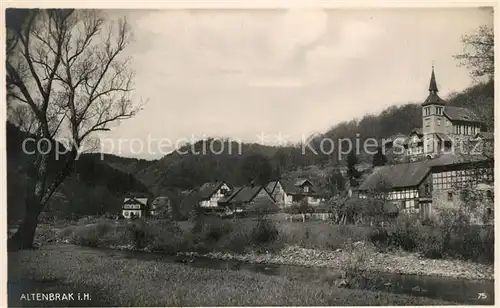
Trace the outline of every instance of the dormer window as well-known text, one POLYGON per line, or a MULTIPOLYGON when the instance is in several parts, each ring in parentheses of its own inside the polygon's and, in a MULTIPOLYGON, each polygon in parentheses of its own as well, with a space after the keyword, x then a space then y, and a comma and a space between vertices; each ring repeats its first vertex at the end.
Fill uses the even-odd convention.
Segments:
POLYGON ((436 115, 440 115, 439 116, 443 114, 443 107, 436 107, 436 115))

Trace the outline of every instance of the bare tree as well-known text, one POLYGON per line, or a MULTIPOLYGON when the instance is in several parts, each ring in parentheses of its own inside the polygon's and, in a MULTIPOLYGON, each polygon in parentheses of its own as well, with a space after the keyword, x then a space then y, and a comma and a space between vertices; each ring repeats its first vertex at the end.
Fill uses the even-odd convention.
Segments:
POLYGON ((471 69, 471 75, 473 78, 485 76, 491 78, 494 76, 494 35, 493 28, 485 26, 481 26, 475 34, 469 35, 464 35, 462 38, 462 42, 464 46, 463 54, 455 55, 454 58, 461 61, 461 65, 464 65, 471 69))
POLYGON ((8 102, 23 111, 24 115, 17 118, 34 119, 28 130, 39 140, 44 139, 50 141, 41 143, 41 151, 37 151, 34 164, 36 172, 35 185, 26 202, 26 214, 17 232, 9 241, 9 248, 24 248, 31 247, 39 215, 58 187, 71 172, 79 151, 92 133, 108 130, 111 123, 133 117, 140 109, 140 104, 134 104, 131 99, 133 72, 129 67, 130 58, 122 57, 122 53, 130 41, 131 35, 130 27, 124 18, 116 22, 107 21, 102 12, 91 10, 66 10, 58 9, 42 10, 23 10, 21 16, 17 10, 8 10, 6 14, 17 15, 18 18, 7 18, 7 35, 8 49, 6 65, 8 96, 8 102), (60 161, 53 161, 49 158, 54 154, 48 147, 62 137, 65 141, 66 152, 60 161), (49 170, 55 170, 53 174, 49 174, 49 170))

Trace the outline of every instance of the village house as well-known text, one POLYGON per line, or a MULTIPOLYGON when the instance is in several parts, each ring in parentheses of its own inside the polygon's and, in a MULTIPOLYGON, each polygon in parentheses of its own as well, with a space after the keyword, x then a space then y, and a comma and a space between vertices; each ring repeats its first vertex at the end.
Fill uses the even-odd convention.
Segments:
POLYGON ((231 191, 230 186, 224 182, 220 181, 221 182, 208 182, 203 184, 196 193, 198 198, 198 205, 202 208, 210 209, 214 209, 218 207, 219 201, 222 198, 228 195, 231 191))
POLYGON ((126 218, 130 219, 134 218, 138 218, 146 216, 148 205, 148 198, 132 197, 128 197, 130 198, 125 198, 123 203, 122 210, 122 215, 126 218))
MULTIPOLYGON (((383 198, 389 203, 396 205, 398 209, 404 212, 420 213, 423 218, 430 218, 432 214, 446 207, 457 206, 462 202, 466 201, 461 194, 461 189, 469 188, 473 190, 479 187, 490 187, 493 182, 493 169, 490 161, 483 157, 466 158, 457 154, 444 154, 438 158, 408 163, 376 167, 373 172, 362 184, 357 191, 358 198, 365 199, 370 197, 383 198)), ((492 212, 491 208, 478 208, 477 216, 481 216, 485 212, 492 212)))
MULTIPOLYGON (((438 91, 433 67, 429 89, 429 95, 422 105, 422 128, 416 128, 412 130, 404 142, 404 155, 409 162, 399 164, 377 167, 373 171, 358 188, 356 195, 360 198, 367 198, 371 196, 384 199, 388 202, 397 205, 399 209, 408 212, 418 212, 426 218, 446 207, 456 206, 465 201, 460 192, 467 188, 487 187, 493 183, 493 161, 492 156, 485 155, 485 151, 472 153, 470 145, 487 142, 492 146, 493 134, 481 130, 484 126, 473 112, 465 108, 449 106, 437 95, 438 91), (464 143, 470 144, 466 149, 464 143)), ((484 211, 491 213, 492 208, 478 208, 479 214, 473 216, 481 216, 484 211)))
POLYGON ((234 188, 232 194, 221 199, 219 203, 223 206, 226 206, 230 208, 239 207, 247 208, 248 209, 254 205, 270 205, 275 204, 275 201, 265 188, 264 186, 260 185, 253 185, 251 184, 246 186, 234 188))
POLYGON ((277 204, 283 207, 289 206, 295 203, 299 203, 304 199, 306 199, 309 205, 318 205, 323 200, 323 196, 319 191, 309 180, 305 179, 300 179, 298 180, 285 180, 273 181, 267 184, 265 188, 269 194, 273 197, 277 204))

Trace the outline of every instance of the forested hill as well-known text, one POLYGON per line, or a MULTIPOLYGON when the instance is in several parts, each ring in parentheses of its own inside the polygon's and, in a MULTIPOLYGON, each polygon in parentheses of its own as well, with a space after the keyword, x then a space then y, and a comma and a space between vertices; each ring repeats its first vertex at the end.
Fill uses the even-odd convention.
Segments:
MULTIPOLYGON (((67 217, 73 213, 77 215, 84 215, 104 213, 117 213, 120 209, 124 196, 134 192, 149 194, 148 188, 129 173, 125 173, 110 166, 93 155, 82 155, 75 163, 74 172, 62 184, 49 203, 46 210, 57 213, 61 216, 67 217)), ((26 154, 22 149, 22 142, 29 136, 20 130, 14 125, 7 123, 7 134, 6 138, 7 148, 7 199, 9 220, 14 220, 22 218, 27 193, 32 188, 34 175, 33 162, 35 155, 26 154)), ((63 160, 56 160, 52 156, 49 172, 53 176, 63 160)))

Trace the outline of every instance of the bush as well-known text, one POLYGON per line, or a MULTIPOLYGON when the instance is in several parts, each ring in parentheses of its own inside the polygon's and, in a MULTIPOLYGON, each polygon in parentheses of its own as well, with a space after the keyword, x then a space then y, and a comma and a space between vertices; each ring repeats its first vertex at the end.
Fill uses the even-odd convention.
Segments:
POLYGON ((158 220, 152 220, 146 221, 141 219, 128 225, 128 231, 130 234, 134 248, 141 249, 147 248, 153 251, 159 251, 169 253, 177 252, 182 242, 181 230, 177 224, 173 221, 168 219, 158 220))
POLYGON ((111 223, 104 221, 99 222, 91 225, 83 226, 79 226, 74 229, 70 236, 69 241, 74 244, 85 246, 94 247, 98 247, 102 245, 105 241, 107 233, 114 227, 111 223))
POLYGON ((278 230, 273 222, 267 219, 259 219, 254 227, 252 231, 252 238, 251 236, 252 243, 257 245, 269 243, 275 241, 278 237, 279 233, 278 230))
POLYGON ((370 241, 380 248, 382 247, 391 248, 401 248, 408 251, 418 251, 424 256, 430 258, 438 258, 449 257, 461 259, 485 262, 494 262, 494 235, 493 226, 479 226, 471 225, 468 215, 460 209, 449 209, 444 212, 436 219, 432 221, 426 221, 426 225, 422 225, 419 219, 406 215, 402 215, 398 217, 393 225, 383 228, 379 228, 373 231, 370 235, 370 241))

